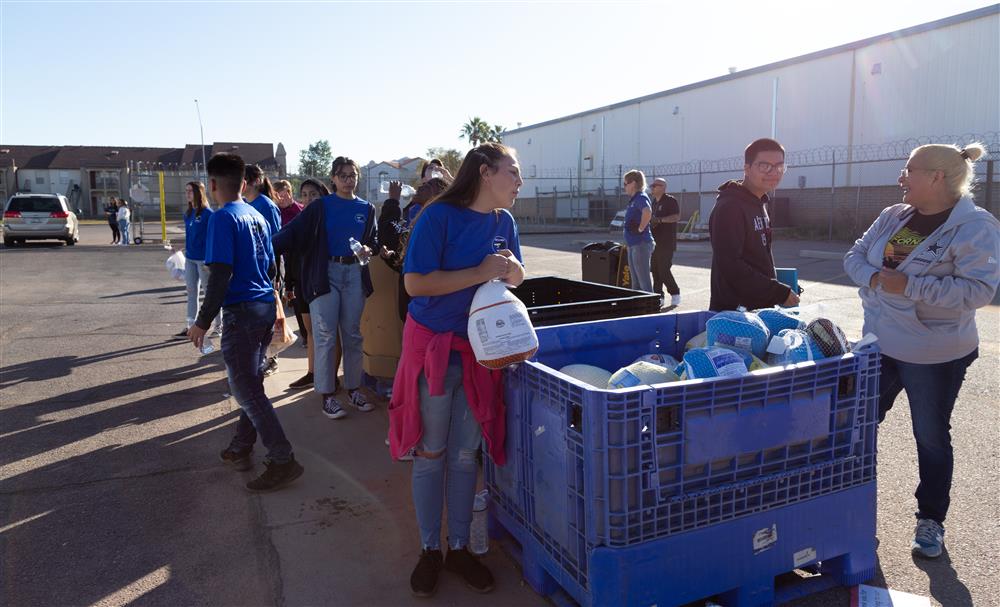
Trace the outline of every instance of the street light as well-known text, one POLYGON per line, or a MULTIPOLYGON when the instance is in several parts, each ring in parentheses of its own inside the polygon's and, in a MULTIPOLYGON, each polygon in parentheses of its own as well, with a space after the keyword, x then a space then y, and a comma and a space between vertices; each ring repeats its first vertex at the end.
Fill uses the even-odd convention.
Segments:
POLYGON ((199 127, 201 142, 202 160, 203 182, 207 181, 206 157, 204 139, 202 121, 200 114, 200 109, 198 99, 194 99, 199 123, 199 127))

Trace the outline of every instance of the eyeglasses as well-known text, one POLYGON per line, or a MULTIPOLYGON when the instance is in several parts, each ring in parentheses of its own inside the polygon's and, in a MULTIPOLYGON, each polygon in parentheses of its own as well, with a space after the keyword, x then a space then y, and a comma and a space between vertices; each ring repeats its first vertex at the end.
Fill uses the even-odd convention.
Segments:
POLYGON ((766 174, 770 174, 773 172, 780 174, 784 174, 787 170, 787 166, 783 163, 774 164, 764 161, 755 162, 755 165, 759 171, 766 174))
POLYGON ((337 173, 335 176, 345 181, 349 181, 353 180, 355 181, 359 178, 357 173, 337 173))
POLYGON ((900 176, 903 178, 909 178, 911 173, 915 171, 932 172, 936 169, 932 169, 912 168, 906 167, 900 171, 900 176))

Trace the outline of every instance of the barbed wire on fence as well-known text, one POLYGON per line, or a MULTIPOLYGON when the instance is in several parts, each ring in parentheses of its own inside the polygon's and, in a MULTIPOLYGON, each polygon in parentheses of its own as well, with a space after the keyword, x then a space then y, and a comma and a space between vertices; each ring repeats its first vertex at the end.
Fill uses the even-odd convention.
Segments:
MULTIPOLYGON (((786 152, 786 165, 791 169, 830 165, 903 160, 908 158, 911 151, 918 146, 935 143, 964 146, 974 142, 982 143, 987 149, 987 154, 982 160, 1000 160, 1000 131, 990 131, 983 133, 968 133, 960 135, 932 135, 913 137, 901 140, 876 144, 829 146, 786 152)), ((705 159, 689 160, 677 163, 642 165, 618 165, 606 166, 599 170, 587 171, 586 175, 580 174, 577 167, 541 168, 526 177, 530 179, 618 179, 626 171, 634 169, 642 170, 647 177, 693 175, 719 173, 742 172, 745 159, 740 155, 716 159, 705 159)))

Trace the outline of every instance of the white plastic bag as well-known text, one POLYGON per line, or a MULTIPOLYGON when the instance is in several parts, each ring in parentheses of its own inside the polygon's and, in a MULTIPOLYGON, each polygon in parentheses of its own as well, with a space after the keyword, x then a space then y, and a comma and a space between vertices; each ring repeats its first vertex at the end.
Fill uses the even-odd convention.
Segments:
POLYGON ((179 281, 185 281, 185 270, 186 260, 183 251, 179 250, 171 255, 166 261, 165 264, 172 278, 179 281))
POLYGON ((510 292, 506 283, 496 280, 484 284, 476 291, 471 304, 468 325, 469 339, 478 362, 489 369, 499 369, 529 359, 538 350, 538 340, 526 307, 519 299, 510 292))

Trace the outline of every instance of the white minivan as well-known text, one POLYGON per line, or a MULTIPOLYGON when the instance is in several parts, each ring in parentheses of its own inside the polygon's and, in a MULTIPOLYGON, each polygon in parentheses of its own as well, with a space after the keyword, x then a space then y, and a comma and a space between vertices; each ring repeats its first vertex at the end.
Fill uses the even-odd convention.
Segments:
POLYGON ((79 224, 76 213, 71 210, 66 196, 55 194, 41 194, 19 193, 12 196, 8 201, 3 213, 3 238, 5 246, 13 246, 21 244, 28 240, 58 239, 63 241, 69 246, 75 245, 79 240, 79 224))

